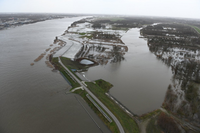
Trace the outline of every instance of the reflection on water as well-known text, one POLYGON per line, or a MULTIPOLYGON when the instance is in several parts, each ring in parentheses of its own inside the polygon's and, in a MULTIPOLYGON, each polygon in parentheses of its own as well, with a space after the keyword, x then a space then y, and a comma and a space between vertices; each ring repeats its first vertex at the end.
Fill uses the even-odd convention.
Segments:
MULTIPOLYGON (((56 72, 51 72, 50 68, 46 67, 45 58, 37 62, 31 67, 30 63, 48 48, 51 43, 52 45, 54 37, 62 34, 72 22, 80 19, 81 17, 69 18, 57 20, 51 20, 23 26, 12 29, 0 31, 0 41, 1 39, 0 48, 0 92, 0 133, 55 133, 78 132, 93 132, 101 133, 101 131, 95 124, 76 99, 73 94, 66 95, 65 92, 69 90, 69 86, 60 74, 56 72)), ((107 128, 81 98, 77 96, 94 118, 104 132, 110 132, 107 128)))
POLYGON ((148 51, 147 42, 143 39, 139 38, 139 29, 131 29, 122 37, 122 41, 128 46, 129 51, 125 55, 125 60, 120 63, 116 63, 108 64, 105 66, 99 66, 90 68, 88 72, 85 73, 86 77, 91 80, 97 79, 101 78, 110 82, 115 86, 110 90, 111 95, 112 95, 130 110, 134 113, 140 115, 148 112, 158 108, 162 105, 164 98, 166 90, 171 81, 172 74, 171 70, 160 61, 156 59, 156 58, 153 54, 148 51))

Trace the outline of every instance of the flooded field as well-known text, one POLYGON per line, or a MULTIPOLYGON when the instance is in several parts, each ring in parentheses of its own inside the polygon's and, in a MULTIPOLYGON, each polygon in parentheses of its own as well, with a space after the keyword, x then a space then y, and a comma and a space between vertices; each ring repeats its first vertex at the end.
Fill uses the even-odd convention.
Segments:
POLYGON ((1 61, 0 70, 0 133, 47 133, 86 132, 93 132, 97 133, 106 132, 110 132, 104 124, 79 96, 72 94, 66 94, 69 90, 70 86, 58 72, 51 72, 52 68, 47 67, 45 62, 47 54, 43 58, 39 58, 35 63, 34 60, 42 53, 51 51, 49 48, 55 37, 61 35, 71 23, 82 18, 80 16, 75 18, 68 18, 41 22, 0 31, 0 63, 1 61), (80 101, 101 128, 100 130, 92 119, 84 109, 80 103, 80 101), (30 64, 34 62, 32 66, 30 64))
POLYGON ((109 63, 103 66, 98 66, 90 68, 87 72, 81 74, 90 80, 100 79, 101 78, 112 83, 115 86, 110 90, 110 94, 118 100, 125 106, 134 113, 140 115, 154 110, 158 108, 162 105, 168 85, 171 83, 172 72, 167 66, 156 58, 148 49, 147 42, 143 39, 139 38, 140 34, 139 29, 135 28, 128 31, 128 32, 123 35, 122 40, 128 47, 128 51, 125 55, 125 60, 120 63, 109 63))

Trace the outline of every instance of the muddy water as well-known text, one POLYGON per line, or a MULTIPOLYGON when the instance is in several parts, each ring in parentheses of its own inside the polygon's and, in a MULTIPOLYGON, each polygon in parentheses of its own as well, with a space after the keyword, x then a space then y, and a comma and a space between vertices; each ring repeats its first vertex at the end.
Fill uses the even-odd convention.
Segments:
POLYGON ((122 37, 122 41, 128 46, 128 53, 126 53, 125 58, 126 60, 120 63, 114 64, 109 64, 105 66, 99 66, 90 68, 88 72, 84 73, 86 77, 91 80, 98 79, 102 78, 112 83, 115 86, 110 90, 110 94, 114 96, 114 97, 134 113, 140 115, 148 112, 158 108, 161 106, 164 99, 166 90, 168 86, 171 82, 172 73, 170 69, 164 64, 159 60, 148 50, 147 43, 144 39, 139 38, 139 29, 131 29, 122 37))
POLYGON ((44 52, 54 40, 55 36, 61 35, 71 23, 80 19, 80 16, 75 18, 68 18, 55 20, 51 20, 28 25, 26 25, 15 28, 0 31, 0 104, 0 133, 71 133, 90 132, 101 133, 101 131, 89 116, 82 106, 77 100, 76 97, 79 99, 104 132, 110 132, 107 128, 81 98, 72 94, 66 94, 65 92, 69 90, 69 86, 62 76, 56 72, 52 72, 51 69, 46 66, 45 61, 45 57, 33 66, 30 66, 34 59, 44 52))

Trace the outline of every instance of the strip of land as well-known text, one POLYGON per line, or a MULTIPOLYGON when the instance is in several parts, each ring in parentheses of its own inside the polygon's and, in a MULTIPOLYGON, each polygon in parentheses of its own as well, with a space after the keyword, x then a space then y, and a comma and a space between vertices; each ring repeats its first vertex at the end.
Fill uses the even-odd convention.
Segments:
POLYGON ((105 111, 106 109, 106 111, 112 118, 115 122, 119 129, 120 133, 124 133, 124 130, 122 126, 118 120, 113 114, 100 100, 92 93, 90 91, 87 87, 85 87, 79 79, 71 73, 71 71, 66 67, 64 65, 61 61, 59 57, 58 59, 60 60, 58 62, 62 65, 63 69, 64 67, 66 71, 67 70, 70 75, 82 86, 93 99, 95 99, 96 102, 101 105, 101 106, 105 111))
MULTIPOLYGON (((75 88, 79 87, 82 88, 77 90, 74 92, 80 95, 87 101, 90 106, 91 103, 86 96, 86 94, 89 94, 97 103, 112 119, 115 123, 111 122, 111 123, 103 117, 102 118, 102 114, 99 115, 100 117, 104 122, 110 129, 113 132, 123 132, 130 133, 134 132, 138 133, 139 132, 139 128, 137 124, 134 120, 133 118, 132 118, 123 110, 112 100, 106 95, 104 94, 113 86, 109 83, 104 81, 105 82, 102 82, 102 85, 106 85, 100 87, 97 82, 101 82, 101 79, 100 81, 96 81, 97 83, 98 84, 96 84, 92 82, 86 82, 87 86, 87 87, 77 78, 73 72, 68 69, 69 67, 70 66, 65 66, 62 62, 60 58, 54 58, 53 61, 54 65, 62 72, 65 73, 65 74, 66 78, 69 80, 72 85, 72 89, 75 88), (69 74, 77 81, 77 83, 68 75, 69 74), (68 73, 67 75, 63 69, 65 69, 67 72, 68 73), (84 88, 84 90, 81 89, 84 88)), ((62 58, 62 60, 66 60, 66 58, 62 58)), ((92 109, 94 108, 96 107, 92 107, 92 109)), ((97 115, 99 113, 98 111, 97 115)))
POLYGON ((193 28, 200 34, 200 28, 198 28, 200 27, 189 25, 193 28))
MULTIPOLYGON (((148 133, 154 132, 159 133, 168 131, 177 133, 181 130, 189 131, 192 130, 194 131, 198 129, 197 127, 189 126, 179 123, 175 117, 171 118, 171 114, 166 113, 163 109, 159 109, 141 116, 136 119, 134 115, 131 116, 118 105, 109 97, 105 94, 108 90, 106 88, 107 83, 103 82, 99 84, 100 80, 93 82, 88 82, 79 84, 73 76, 80 80, 72 70, 79 71, 89 68, 89 64, 99 64, 104 65, 108 63, 118 62, 124 60, 123 55, 128 51, 128 47, 124 45, 120 38, 128 28, 131 28, 135 26, 140 27, 142 26, 138 23, 132 24, 135 20, 130 20, 126 18, 122 19, 116 18, 107 18, 106 20, 98 19, 96 20, 92 18, 74 22, 62 36, 56 37, 55 41, 61 41, 66 42, 65 52, 58 55, 62 55, 61 61, 72 73, 68 72, 61 64, 56 66, 67 80, 70 82, 74 91, 85 99, 91 107, 111 130, 113 132, 120 132, 116 124, 108 121, 103 115, 103 113, 100 113, 97 108, 102 106, 97 102, 96 108, 92 102, 85 96, 89 93, 84 87, 86 87, 91 92, 114 114, 121 124, 123 126, 124 132, 139 132, 138 125, 141 132, 148 133), (80 64, 85 61, 85 66, 80 64), (136 120, 137 124, 133 121, 136 120), (125 31, 121 31, 125 28, 125 31)), ((200 59, 199 44, 199 37, 200 30, 197 24, 190 23, 190 25, 183 24, 178 21, 175 23, 168 23, 168 19, 165 23, 157 23, 145 26, 140 31, 142 38, 147 38, 147 43, 150 51, 172 68, 174 75, 174 84, 169 86, 167 91, 165 100, 162 107, 169 111, 171 110, 177 116, 181 117, 181 123, 184 122, 186 117, 194 120, 194 122, 198 122, 199 109, 198 96, 198 89, 191 85, 193 81, 200 83, 199 72, 199 63, 200 59), (182 100, 177 109, 174 109, 176 101, 179 101, 182 100)), ((102 107, 103 112, 110 117, 110 114, 102 107)), ((55 58, 54 60, 59 60, 55 58)))

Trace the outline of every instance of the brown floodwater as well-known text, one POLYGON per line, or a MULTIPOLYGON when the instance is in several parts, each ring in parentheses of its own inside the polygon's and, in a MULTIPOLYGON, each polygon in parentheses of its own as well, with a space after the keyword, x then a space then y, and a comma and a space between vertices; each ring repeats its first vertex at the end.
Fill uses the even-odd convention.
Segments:
POLYGON ((74 94, 66 94, 69 90, 70 86, 58 72, 52 72, 51 69, 46 66, 45 61, 45 57, 43 58, 32 66, 29 64, 31 63, 52 44, 55 37, 62 34, 72 22, 77 21, 83 17, 76 17, 74 18, 69 18, 45 21, 0 31, 0 104, 0 133, 73 133, 85 132, 89 133, 93 132, 95 133, 110 132, 104 124, 89 107, 82 98, 74 94), (101 128, 100 130, 79 102, 80 101, 101 128))
POLYGON ((166 90, 168 86, 171 82, 172 73, 170 68, 168 67, 161 61, 156 58, 155 55, 150 52, 147 45, 147 41, 141 38, 139 38, 140 34, 139 29, 133 28, 126 33, 122 38, 122 40, 128 47, 128 51, 125 55, 125 60, 120 63, 109 63, 105 66, 98 66, 90 68, 87 72, 83 73, 87 79, 91 80, 102 79, 108 81, 115 86, 110 90, 110 94, 113 96, 132 112, 135 114, 139 115, 155 110, 161 106, 164 99, 166 90))

